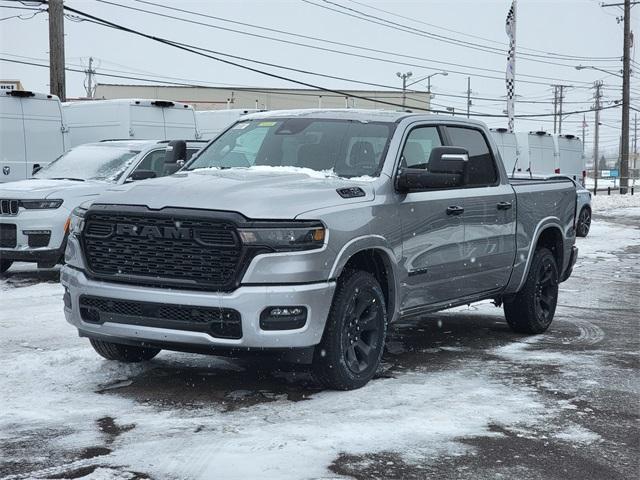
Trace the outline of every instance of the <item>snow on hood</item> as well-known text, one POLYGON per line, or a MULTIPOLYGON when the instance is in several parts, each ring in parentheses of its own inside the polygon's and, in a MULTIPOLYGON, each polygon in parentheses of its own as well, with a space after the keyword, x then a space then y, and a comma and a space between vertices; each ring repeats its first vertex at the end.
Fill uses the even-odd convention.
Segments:
POLYGON ((24 180, 0 184, 0 197, 4 198, 25 199, 67 198, 98 194, 110 186, 111 184, 105 182, 93 181, 87 181, 83 182, 68 180, 33 179, 24 180))
POLYGON ((331 173, 291 167, 250 167, 252 168, 214 169, 203 169, 178 173, 168 177, 145 181, 109 189, 99 200, 102 203, 145 205, 154 209, 172 207, 234 211, 239 212, 249 218, 276 218, 291 219, 305 212, 318 209, 374 200, 373 182, 364 180, 340 178, 331 173), (365 192, 365 196, 351 199, 342 198, 335 189, 358 185, 365 192))

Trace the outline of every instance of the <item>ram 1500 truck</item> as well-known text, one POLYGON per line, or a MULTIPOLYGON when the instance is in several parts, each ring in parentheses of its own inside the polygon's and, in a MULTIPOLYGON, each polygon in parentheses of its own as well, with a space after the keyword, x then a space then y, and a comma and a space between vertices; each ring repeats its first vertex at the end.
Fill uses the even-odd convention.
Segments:
POLYGON ((385 111, 345 110, 306 110, 256 113, 243 118, 206 146, 175 175, 121 187, 74 211, 61 279, 64 287, 65 316, 104 358, 121 361, 151 360, 162 349, 211 353, 265 350, 305 352, 319 381, 332 389, 359 388, 374 376, 382 355, 389 322, 490 298, 503 305, 507 322, 517 333, 538 334, 548 329, 557 306, 558 284, 568 278, 575 262, 576 190, 571 179, 509 180, 486 125, 465 119, 385 111))

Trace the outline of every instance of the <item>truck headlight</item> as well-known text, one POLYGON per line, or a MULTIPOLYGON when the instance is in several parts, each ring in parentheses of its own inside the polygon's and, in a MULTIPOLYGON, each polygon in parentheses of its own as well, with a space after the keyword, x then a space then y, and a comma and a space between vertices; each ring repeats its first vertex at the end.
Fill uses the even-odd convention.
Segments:
POLYGON ((63 201, 62 199, 53 199, 51 200, 45 199, 43 200, 21 200, 20 203, 21 206, 26 209, 57 209, 62 205, 63 201))
POLYGON ((296 251, 318 249, 324 245, 327 231, 323 225, 318 222, 255 222, 251 227, 245 228, 239 228, 238 232, 243 243, 249 246, 262 246, 270 248, 276 251, 296 251))
POLYGON ((69 219, 69 225, 68 229, 70 234, 77 236, 81 233, 84 227, 84 219, 87 209, 80 207, 76 207, 73 211, 69 219))

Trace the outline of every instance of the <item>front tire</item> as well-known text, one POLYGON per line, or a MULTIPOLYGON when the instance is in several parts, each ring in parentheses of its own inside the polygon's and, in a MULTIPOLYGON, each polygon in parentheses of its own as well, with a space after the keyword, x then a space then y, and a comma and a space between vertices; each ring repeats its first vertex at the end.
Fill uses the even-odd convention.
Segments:
POLYGON ((129 363, 135 363, 143 361, 147 361, 155 357, 160 351, 160 349, 134 346, 120 344, 94 339, 90 339, 90 342, 95 351, 104 358, 108 360, 112 360, 129 363))
POLYGON ((374 376, 380 363, 383 352, 387 326, 387 316, 384 295, 379 283, 373 275, 365 271, 348 270, 340 277, 321 343, 315 349, 313 367, 316 379, 326 387, 338 390, 350 390, 362 387, 374 376))
POLYGON ((579 213, 576 231, 577 236, 582 237, 586 237, 590 231, 591 219, 591 210, 587 207, 583 207, 579 213))
POLYGON ((8 260, 0 260, 0 273, 5 273, 11 266, 13 262, 14 261, 8 260))
POLYGON ((545 248, 536 249, 524 286, 514 297, 504 302, 504 310, 507 323, 515 332, 529 334, 539 334, 545 332, 549 327, 553 319, 557 303, 559 274, 555 258, 551 251, 545 248))

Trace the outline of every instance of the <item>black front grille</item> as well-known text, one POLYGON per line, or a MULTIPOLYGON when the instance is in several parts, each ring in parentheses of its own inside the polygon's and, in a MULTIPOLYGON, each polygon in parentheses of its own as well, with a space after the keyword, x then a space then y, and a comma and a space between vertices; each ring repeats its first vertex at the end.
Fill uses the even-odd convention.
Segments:
POLYGON ((19 201, 12 199, 0 199, 0 215, 14 216, 18 214, 19 208, 19 201))
POLYGON ((0 248, 15 248, 17 244, 16 224, 8 224, 0 223, 0 248))
POLYGON ((80 312, 82 320, 91 323, 101 324, 105 322, 121 323, 153 327, 209 333, 213 337, 233 339, 242 339, 241 315, 235 310, 231 309, 167 304, 132 301, 82 295, 79 301, 80 312))
POLYGON ((90 273, 116 281, 182 288, 230 291, 234 289, 242 268, 243 250, 236 231, 235 224, 225 219, 205 219, 155 212, 132 213, 94 212, 89 211, 82 238, 86 259, 90 273))

